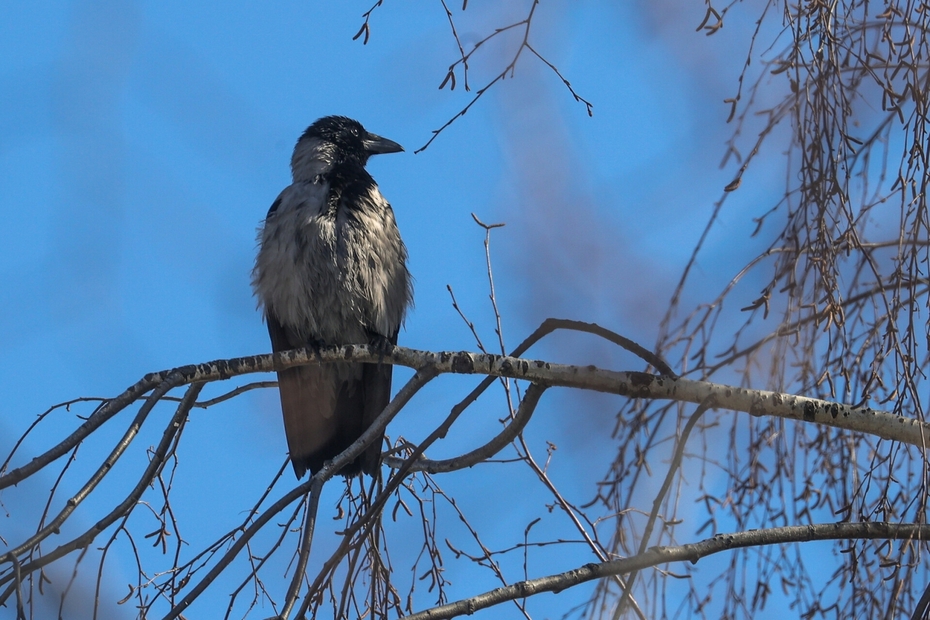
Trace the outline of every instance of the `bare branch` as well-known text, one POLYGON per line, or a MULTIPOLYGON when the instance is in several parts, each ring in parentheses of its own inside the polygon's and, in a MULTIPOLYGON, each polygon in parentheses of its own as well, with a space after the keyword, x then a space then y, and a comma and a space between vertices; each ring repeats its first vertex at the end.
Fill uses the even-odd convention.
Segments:
MULTIPOLYGON (((529 42, 533 19, 540 0, 531 0, 529 12, 524 19, 502 27, 495 28, 493 32, 476 42, 469 52, 465 52, 455 29, 450 11, 443 0, 442 4, 450 23, 455 40, 459 47, 460 58, 450 65, 446 75, 438 88, 443 89, 448 83, 454 90, 455 82, 455 69, 462 64, 466 92, 470 90, 468 83, 469 59, 487 42, 511 30, 522 28, 522 39, 509 63, 492 79, 476 92, 472 98, 463 108, 440 127, 432 131, 432 135, 427 142, 413 152, 417 154, 423 151, 447 128, 458 119, 465 115, 472 106, 495 84, 510 75, 512 77, 524 49, 528 50, 557 75, 575 100, 585 105, 588 116, 593 116, 593 105, 577 93, 569 82, 554 65, 537 51, 529 42)), ((355 39, 364 33, 367 41, 368 31, 368 13, 365 14, 366 20, 355 39)))
POLYGON ((298 598, 301 583, 306 579, 306 571, 316 522, 319 503, 319 498, 324 482, 323 478, 314 478, 309 491, 308 504, 306 510, 302 536, 298 556, 298 562, 285 597, 285 603, 280 614, 281 620, 287 620, 298 598))
POLYGON ((123 409, 137 400, 141 396, 161 383, 165 379, 160 375, 148 375, 117 397, 101 404, 87 420, 67 438, 40 456, 33 459, 30 463, 7 474, 0 476, 0 489, 8 487, 29 476, 68 452, 76 446, 92 432, 123 409))
POLYGON ((520 582, 466 599, 406 616, 406 620, 440 620, 473 613, 499 604, 506 601, 524 598, 544 592, 559 592, 578 584, 610 576, 620 575, 673 562, 687 561, 693 564, 703 557, 734 549, 799 542, 852 539, 924 540, 930 539, 930 525, 881 523, 832 523, 762 529, 716 536, 699 542, 680 546, 654 547, 637 556, 606 562, 587 564, 574 570, 520 582))
MULTIPOLYGON (((493 457, 514 440, 523 430, 531 418, 540 398, 547 388, 543 385, 534 383, 527 390, 519 407, 516 415, 506 427, 497 435, 484 445, 458 457, 437 461, 423 459, 413 462, 410 467, 409 472, 424 472, 432 474, 445 473, 474 466, 493 457)), ((396 457, 388 457, 383 460, 389 467, 400 468, 406 460, 396 457)))
MULTIPOLYGON (((194 382, 164 432, 161 440, 140 480, 128 496, 108 514, 83 534, 19 568, 22 572, 31 572, 41 568, 77 549, 84 549, 104 530, 134 507, 144 491, 164 465, 167 452, 177 434, 181 431, 185 419, 203 386, 203 382, 194 382)), ((107 473, 132 440, 145 417, 155 404, 156 398, 150 398, 140 410, 130 429, 81 491, 69 500, 66 506, 46 528, 0 557, 0 563, 13 560, 19 555, 29 552, 48 536, 55 534, 81 501, 86 498, 107 473)), ((155 397, 162 389, 165 393, 174 386, 181 384, 180 374, 169 373, 168 378, 152 396, 155 397)), ((0 576, 0 586, 10 581, 11 575, 0 576)), ((0 597, 0 605, 5 598, 0 597)))

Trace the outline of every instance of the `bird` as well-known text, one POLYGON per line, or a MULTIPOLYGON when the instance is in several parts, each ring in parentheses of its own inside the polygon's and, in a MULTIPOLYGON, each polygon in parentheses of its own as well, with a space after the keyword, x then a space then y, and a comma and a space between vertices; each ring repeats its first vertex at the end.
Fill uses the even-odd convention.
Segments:
MULTIPOLYGON (((371 156, 404 151, 400 144, 365 130, 359 122, 343 116, 326 116, 313 122, 298 139, 291 160, 292 183, 275 199, 257 234, 259 247, 252 273, 252 287, 265 320, 274 352, 306 347, 366 344, 388 353, 397 343, 398 333, 413 298, 412 278, 407 267, 407 250, 400 235, 392 208, 365 167, 371 156)), ((298 480, 309 470, 312 476, 360 437, 390 401, 393 366, 383 363, 336 362, 290 368, 277 372, 283 418, 290 459, 298 480)), ((363 472, 375 477, 380 469, 383 434, 357 458, 337 472, 349 478, 363 472)))

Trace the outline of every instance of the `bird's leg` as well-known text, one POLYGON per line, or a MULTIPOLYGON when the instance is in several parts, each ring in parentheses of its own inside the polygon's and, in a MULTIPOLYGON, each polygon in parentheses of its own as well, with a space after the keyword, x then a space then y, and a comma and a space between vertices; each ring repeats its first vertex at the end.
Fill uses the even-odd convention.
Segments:
POLYGON ((379 356, 379 366, 383 361, 385 356, 390 354, 393 350, 395 345, 391 341, 390 339, 378 333, 370 332, 370 345, 379 356))
POLYGON ((307 347, 312 350, 316 357, 318 362, 322 363, 321 349, 327 346, 325 342, 321 339, 311 338, 307 341, 307 347))

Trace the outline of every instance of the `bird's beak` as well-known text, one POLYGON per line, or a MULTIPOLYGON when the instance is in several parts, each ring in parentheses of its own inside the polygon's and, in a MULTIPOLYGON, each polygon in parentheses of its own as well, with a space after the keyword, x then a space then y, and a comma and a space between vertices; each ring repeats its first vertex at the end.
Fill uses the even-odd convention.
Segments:
POLYGON ((368 133, 367 137, 364 139, 363 143, 366 150, 370 155, 393 153, 405 151, 400 144, 372 133, 368 133))

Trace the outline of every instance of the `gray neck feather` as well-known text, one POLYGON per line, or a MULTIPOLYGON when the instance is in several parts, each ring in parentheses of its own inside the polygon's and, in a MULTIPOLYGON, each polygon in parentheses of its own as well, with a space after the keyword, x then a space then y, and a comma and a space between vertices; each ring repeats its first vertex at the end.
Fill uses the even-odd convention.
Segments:
POLYGON ((325 142, 317 138, 301 138, 295 147, 291 160, 291 169, 294 182, 314 182, 320 175, 324 175, 332 169, 335 158, 333 152, 335 148, 331 143, 325 142))

